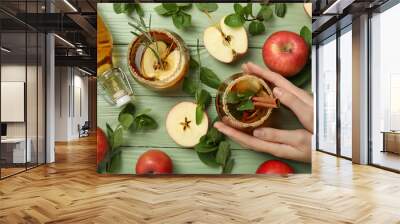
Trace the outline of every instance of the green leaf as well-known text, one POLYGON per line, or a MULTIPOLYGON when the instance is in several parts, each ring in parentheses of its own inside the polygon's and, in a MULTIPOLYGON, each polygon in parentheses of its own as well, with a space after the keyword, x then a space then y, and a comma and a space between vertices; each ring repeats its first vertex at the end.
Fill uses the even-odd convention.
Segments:
POLYGON ((224 21, 225 24, 231 27, 239 27, 243 26, 244 22, 245 24, 245 20, 241 15, 234 13, 236 14, 231 14, 226 17, 224 21))
POLYGON ((270 20, 273 16, 273 12, 270 6, 266 5, 263 5, 258 13, 257 18, 257 19, 261 20, 266 21, 270 20))
POLYGON ((216 89, 218 89, 221 83, 221 81, 215 73, 210 69, 205 67, 201 67, 200 70, 200 78, 201 82, 210 87, 216 89))
MULTIPOLYGON (((123 108, 119 114, 119 117, 123 114, 127 114, 126 113, 133 115, 131 116, 134 116, 136 111, 135 107, 133 103, 129 103, 127 104, 126 104, 124 108, 123 108)), ((121 118, 117 118, 119 119, 121 118)))
POLYGON ((275 14, 279 17, 283 18, 285 16, 287 8, 285 3, 276 3, 275 6, 275 14))
POLYGON ((213 127, 207 132, 206 137, 207 137, 206 140, 210 143, 214 144, 218 144, 222 141, 224 140, 224 135, 215 128, 213 127))
POLYGON ((176 3, 179 8, 179 9, 184 10, 188 10, 192 7, 192 3, 176 3))
POLYGON ((123 4, 125 5, 124 13, 128 14, 128 15, 132 14, 135 10, 136 8, 135 4, 131 3, 127 3, 123 4))
POLYGON ((204 110, 202 105, 197 105, 196 110, 196 124, 199 125, 202 121, 204 114, 204 110))
POLYGON ((113 142, 112 148, 114 151, 114 149, 118 148, 122 145, 123 139, 123 130, 122 128, 118 128, 114 131, 113 142))
POLYGON ((191 96, 194 96, 196 94, 198 87, 198 85, 196 81, 193 77, 186 76, 183 81, 182 88, 183 91, 191 96))
POLYGON ((254 35, 258 35, 264 33, 265 31, 265 27, 263 23, 259 21, 252 21, 249 25, 249 33, 254 36, 254 35))
POLYGON ((140 4, 136 3, 134 4, 137 14, 141 17, 145 16, 144 15, 144 11, 140 4))
POLYGON ((135 129, 138 130, 145 130, 156 129, 158 126, 157 122, 151 117, 149 115, 145 114, 141 114, 141 115, 136 116, 134 120, 135 125, 135 129))
POLYGON ((244 14, 244 8, 241 4, 237 3, 235 3, 233 7, 234 7, 234 10, 237 15, 243 16, 244 14))
POLYGON ((299 72, 301 73, 296 74, 296 75, 289 78, 288 78, 290 82, 291 82, 295 85, 299 87, 301 87, 306 83, 311 80, 311 64, 309 61, 304 68, 299 72))
POLYGON ((178 12, 180 13, 174 14, 172 15, 172 19, 174 24, 176 28, 181 29, 183 29, 191 26, 191 16, 183 12, 178 12))
POLYGON ((217 10, 218 8, 218 4, 216 3, 195 3, 196 7, 201 11, 206 12, 213 12, 217 10))
POLYGON ((107 122, 106 124, 106 128, 108 141, 111 147, 113 144, 114 132, 113 130, 107 122))
POLYGON ((252 91, 247 90, 247 91, 236 93, 237 95, 240 99, 241 100, 247 100, 251 98, 251 97, 255 95, 256 94, 252 91))
POLYGON ((125 3, 113 3, 113 8, 115 13, 118 14, 124 13, 125 9, 125 3))
POLYGON ((120 114, 119 118, 118 119, 120 123, 125 129, 129 129, 133 123, 134 119, 134 118, 131 114, 127 113, 123 114, 120 114))
POLYGON ((235 92, 230 92, 227 94, 226 101, 229 104, 236 104, 240 102, 240 99, 237 93, 235 92))
POLYGON ((179 9, 176 3, 162 3, 162 6, 169 12, 177 12, 179 9))
POLYGON ((247 17, 248 16, 252 15, 252 3, 248 3, 244 8, 244 13, 247 17))
POLYGON ((191 55, 189 63, 189 67, 191 70, 195 70, 198 69, 199 65, 199 64, 191 55))
POLYGON ((219 148, 216 146, 210 146, 206 144, 202 143, 200 143, 194 147, 195 151, 198 153, 208 153, 216 151, 219 148))
POLYGON ((216 162, 222 165, 223 166, 225 166, 226 163, 228 158, 230 157, 231 150, 230 148, 230 144, 226 141, 222 141, 219 145, 218 150, 216 156, 216 162))
POLYGON ((155 7, 154 10, 155 10, 157 14, 165 16, 169 14, 169 11, 166 9, 165 9, 163 5, 159 5, 155 7))
POLYGON ((311 31, 307 26, 303 26, 300 31, 300 34, 308 44, 310 47, 312 44, 312 35, 311 31))
POLYGON ((235 162, 234 161, 233 159, 230 159, 223 168, 222 173, 227 174, 231 173, 235 162))
POLYGON ((197 154, 200 160, 201 161, 206 165, 212 167, 217 167, 220 165, 216 162, 215 157, 215 152, 207 153, 201 153, 197 152, 197 154))
POLYGON ((242 102, 237 109, 239 111, 252 110, 254 109, 254 105, 252 101, 251 100, 247 100, 243 102, 242 102))
POLYGON ((202 106, 205 110, 208 107, 211 102, 211 94, 207 91, 203 89, 196 91, 196 102, 197 104, 202 106))

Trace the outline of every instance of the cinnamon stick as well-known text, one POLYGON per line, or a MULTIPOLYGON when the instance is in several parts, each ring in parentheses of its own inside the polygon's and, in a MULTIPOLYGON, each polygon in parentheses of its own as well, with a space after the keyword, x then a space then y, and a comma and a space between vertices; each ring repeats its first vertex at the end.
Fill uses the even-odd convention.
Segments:
POLYGON ((255 96, 251 98, 255 106, 271 108, 279 108, 279 104, 280 104, 278 99, 270 96, 265 96, 259 97, 255 96))

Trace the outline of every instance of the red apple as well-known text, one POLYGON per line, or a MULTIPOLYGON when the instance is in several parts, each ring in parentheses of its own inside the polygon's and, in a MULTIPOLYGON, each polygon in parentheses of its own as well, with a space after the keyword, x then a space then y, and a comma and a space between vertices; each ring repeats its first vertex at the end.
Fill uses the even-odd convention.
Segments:
POLYGON ((285 77, 291 77, 299 73, 306 64, 309 56, 309 46, 301 36, 293 32, 285 31, 280 31, 272 34, 264 43, 262 51, 264 62, 269 69, 280 74, 285 77))
POLYGON ((104 158, 109 147, 109 146, 106 134, 104 132, 101 128, 97 128, 97 132, 96 130, 97 136, 97 164, 99 164, 104 158))
POLYGON ((171 174, 173 170, 173 166, 172 161, 168 155, 162 151, 153 149, 146 152, 141 155, 137 161, 136 166, 136 174, 171 174))
POLYGON ((284 162, 277 160, 270 160, 266 161, 259 166, 256 172, 256 174, 280 174, 282 175, 294 173, 294 169, 291 166, 284 162))

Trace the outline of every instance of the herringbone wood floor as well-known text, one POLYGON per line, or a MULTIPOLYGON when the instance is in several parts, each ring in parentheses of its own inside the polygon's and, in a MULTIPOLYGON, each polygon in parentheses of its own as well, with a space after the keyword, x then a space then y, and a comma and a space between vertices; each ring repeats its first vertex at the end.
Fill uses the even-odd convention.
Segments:
POLYGON ((296 175, 288 178, 280 177, 239 176, 231 177, 172 177, 156 178, 124 176, 98 176, 95 171, 95 138, 87 138, 77 142, 57 145, 57 163, 43 166, 19 175, 0 181, 0 223, 169 223, 173 224, 182 223, 383 223, 400 223, 400 175, 366 166, 353 165, 348 161, 317 152, 313 155, 313 175, 296 175))

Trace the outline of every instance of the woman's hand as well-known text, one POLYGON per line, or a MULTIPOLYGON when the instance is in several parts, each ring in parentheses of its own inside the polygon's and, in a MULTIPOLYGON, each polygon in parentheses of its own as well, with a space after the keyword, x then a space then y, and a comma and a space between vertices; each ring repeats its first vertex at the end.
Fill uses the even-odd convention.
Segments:
POLYGON ((274 95, 279 99, 281 103, 285 105, 293 111, 305 129, 289 130, 282 130, 266 127, 255 129, 252 136, 230 127, 227 119, 223 119, 223 122, 216 122, 214 125, 215 128, 243 146, 254 150, 271 154, 277 157, 305 162, 311 162, 311 142, 313 130, 313 98, 305 91, 295 86, 281 75, 260 67, 252 63, 247 63, 242 66, 243 72, 256 75, 268 81, 276 86, 273 90, 274 95))

